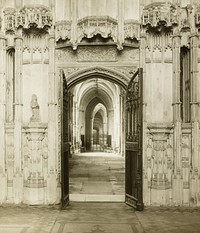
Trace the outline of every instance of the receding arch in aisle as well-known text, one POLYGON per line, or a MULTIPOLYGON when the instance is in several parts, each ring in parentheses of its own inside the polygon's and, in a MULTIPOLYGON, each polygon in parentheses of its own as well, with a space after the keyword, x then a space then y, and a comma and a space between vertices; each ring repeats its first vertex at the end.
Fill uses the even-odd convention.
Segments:
POLYGON ((126 158, 125 175, 125 202, 137 209, 143 209, 142 194, 142 144, 141 140, 142 130, 142 91, 141 86, 142 69, 138 70, 128 84, 127 78, 120 74, 102 68, 94 67, 93 70, 91 68, 79 72, 68 77, 66 77, 63 70, 60 70, 61 91, 64 95, 61 101, 62 109, 62 124, 61 128, 62 134, 62 160, 61 158, 62 168, 62 206, 66 206, 69 201, 69 157, 74 153, 94 151, 109 151, 117 153, 126 158), (67 188, 63 186, 68 186, 67 188))

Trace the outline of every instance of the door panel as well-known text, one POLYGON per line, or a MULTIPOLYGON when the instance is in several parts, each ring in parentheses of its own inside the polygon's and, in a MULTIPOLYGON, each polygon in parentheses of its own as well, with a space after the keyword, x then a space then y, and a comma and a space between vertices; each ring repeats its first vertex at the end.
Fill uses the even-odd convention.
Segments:
POLYGON ((62 204, 62 208, 65 208, 69 203, 69 158, 70 154, 69 133, 69 106, 68 93, 66 80, 64 75, 62 71, 61 74, 61 94, 62 92, 61 101, 61 150, 61 159, 62 169, 61 171, 62 177, 61 176, 62 181, 62 195, 61 200, 62 204))
POLYGON ((143 101, 142 96, 142 88, 143 84, 142 75, 142 70, 140 67, 137 71, 132 78, 128 86, 126 96, 126 156, 125 165, 126 171, 125 175, 126 179, 125 194, 125 203, 133 207, 138 210, 143 210, 144 206, 143 204, 142 189, 142 119, 143 121, 142 114, 142 110, 143 106, 142 105, 143 101))

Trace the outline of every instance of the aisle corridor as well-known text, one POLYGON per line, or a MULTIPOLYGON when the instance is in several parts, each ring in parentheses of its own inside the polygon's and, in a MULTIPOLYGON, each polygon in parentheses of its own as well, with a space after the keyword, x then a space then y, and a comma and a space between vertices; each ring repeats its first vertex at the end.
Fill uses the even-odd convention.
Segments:
POLYGON ((125 184, 125 162, 124 158, 115 153, 95 152, 91 153, 80 153, 74 156, 70 160, 70 168, 69 172, 70 182, 70 200, 73 201, 117 201, 124 202, 125 184))

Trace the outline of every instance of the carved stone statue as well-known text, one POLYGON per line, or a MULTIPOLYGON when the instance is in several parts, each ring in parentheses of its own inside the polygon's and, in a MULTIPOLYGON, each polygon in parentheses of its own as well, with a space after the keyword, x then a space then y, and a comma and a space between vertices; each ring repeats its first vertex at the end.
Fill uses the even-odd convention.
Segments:
POLYGON ((37 97, 34 93, 32 96, 31 103, 32 115, 30 119, 31 122, 36 122, 40 121, 39 106, 38 102, 37 101, 37 97))

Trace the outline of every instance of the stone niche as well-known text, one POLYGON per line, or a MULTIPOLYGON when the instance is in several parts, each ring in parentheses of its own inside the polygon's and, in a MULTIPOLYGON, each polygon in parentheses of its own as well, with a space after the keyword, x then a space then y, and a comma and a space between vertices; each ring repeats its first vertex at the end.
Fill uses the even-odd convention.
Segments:
POLYGON ((23 125, 23 152, 24 174, 24 202, 28 204, 44 204, 45 195, 47 183, 46 179, 47 177, 47 169, 48 155, 47 132, 47 124, 43 124, 38 122, 31 122, 27 125, 23 125))

